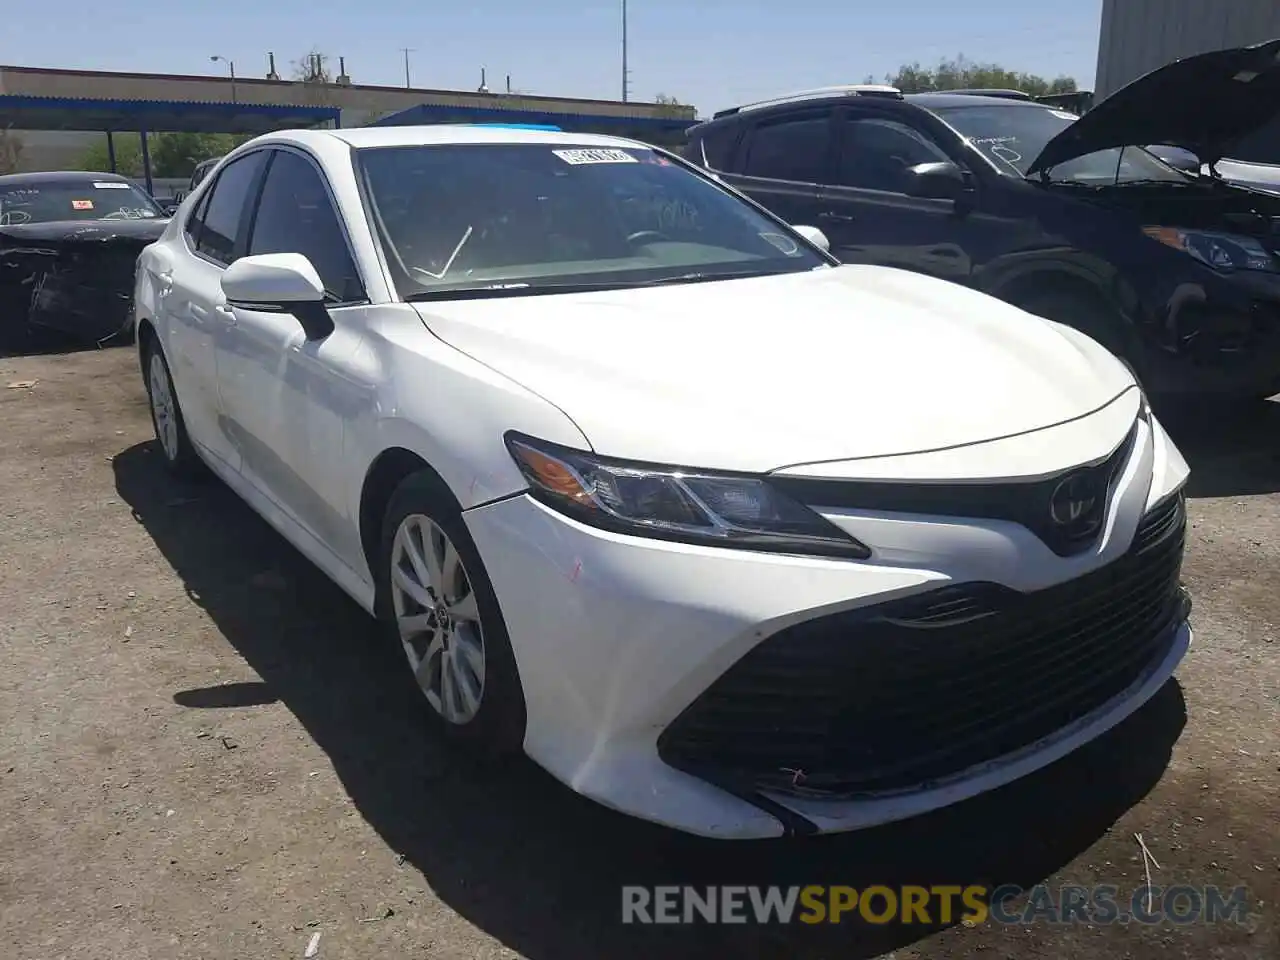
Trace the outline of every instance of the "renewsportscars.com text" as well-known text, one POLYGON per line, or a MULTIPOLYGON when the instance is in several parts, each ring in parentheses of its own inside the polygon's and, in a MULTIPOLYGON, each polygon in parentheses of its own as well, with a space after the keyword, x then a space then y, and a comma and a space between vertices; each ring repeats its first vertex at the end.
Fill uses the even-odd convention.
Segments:
POLYGON ((993 888, 984 885, 886 886, 722 886, 718 887, 626 886, 622 888, 622 921, 626 924, 825 924, 846 922, 944 925, 960 922, 967 924, 1144 924, 1245 923, 1249 920, 1247 888, 1185 885, 1141 886, 1127 890, 1114 885, 1052 887, 1041 884, 1029 889, 1010 884, 993 888))

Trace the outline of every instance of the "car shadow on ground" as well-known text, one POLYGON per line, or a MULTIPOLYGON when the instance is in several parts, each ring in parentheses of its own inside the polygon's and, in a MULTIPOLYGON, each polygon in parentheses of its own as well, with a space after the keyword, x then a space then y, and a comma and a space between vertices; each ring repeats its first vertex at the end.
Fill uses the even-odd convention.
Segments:
POLYGON ((124 345, 129 341, 119 335, 109 337, 99 344, 54 331, 34 330, 23 327, 19 330, 0 330, 0 360, 32 356, 50 356, 71 354, 124 345))
POLYGON ((1190 497, 1223 497, 1267 494, 1280 491, 1280 399, 1229 404, 1183 402, 1157 411, 1160 420, 1185 457, 1192 470, 1187 490, 1190 497))
POLYGON ((183 488, 168 478, 153 443, 130 447, 113 459, 117 489, 188 589, 263 682, 174 691, 174 701, 194 709, 283 701, 325 752, 360 812, 391 848, 422 871, 435 893, 460 914, 510 947, 535 960, 732 956, 802 960, 829 956, 872 957, 927 937, 940 927, 856 924, 833 926, 625 926, 620 922, 623 885, 711 885, 1034 884, 1077 857, 1159 781, 1187 717, 1180 687, 1172 680, 1148 705, 1111 733, 1039 773, 991 794, 930 815, 860 834, 739 844, 689 837, 616 814, 573 794, 526 760, 483 770, 441 747, 397 652, 382 648, 366 615, 226 488, 215 481, 183 488))

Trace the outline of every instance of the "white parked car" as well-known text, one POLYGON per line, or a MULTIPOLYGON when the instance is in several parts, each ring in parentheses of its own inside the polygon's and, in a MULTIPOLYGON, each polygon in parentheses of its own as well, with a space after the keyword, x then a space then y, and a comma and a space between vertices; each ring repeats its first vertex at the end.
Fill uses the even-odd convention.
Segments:
POLYGON ((442 731, 491 750, 523 750, 573 789, 630 814, 703 835, 740 839, 866 827, 953 803, 1038 769, 1119 723, 1166 682, 1191 640, 1180 576, 1187 468, 1124 365, 1084 335, 960 286, 894 269, 836 264, 815 229, 795 230, 668 152, 604 136, 460 126, 293 132, 264 136, 228 154, 140 262, 136 288, 138 342, 159 444, 175 472, 207 465, 381 623, 405 656, 442 731))

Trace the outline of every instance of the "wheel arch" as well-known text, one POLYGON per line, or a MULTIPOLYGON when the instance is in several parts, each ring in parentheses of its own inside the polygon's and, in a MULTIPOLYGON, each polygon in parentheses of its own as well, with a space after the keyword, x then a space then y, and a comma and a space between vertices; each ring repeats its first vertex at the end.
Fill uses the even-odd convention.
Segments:
POLYGON ((159 343, 159 334, 151 320, 144 316, 137 320, 135 337, 138 360, 142 375, 146 377, 146 352, 152 343, 159 343))
POLYGON ((1116 297, 1095 276, 1059 269, 1039 269, 1018 274, 1003 281, 991 291, 993 295, 1023 309, 1036 302, 1054 299, 1092 307, 1112 319, 1113 323, 1104 329, 1102 325, 1085 321, 1079 316, 1073 318, 1059 317, 1050 318, 1074 327, 1102 343, 1115 345, 1128 354, 1133 354, 1135 330, 1130 315, 1116 297))
POLYGON ((401 446, 392 446, 379 453, 366 471, 361 487, 358 510, 358 525, 361 548, 370 571, 376 569, 377 551, 380 543, 383 520, 394 491, 407 477, 419 473, 427 473, 447 491, 447 485, 439 474, 420 454, 401 446))

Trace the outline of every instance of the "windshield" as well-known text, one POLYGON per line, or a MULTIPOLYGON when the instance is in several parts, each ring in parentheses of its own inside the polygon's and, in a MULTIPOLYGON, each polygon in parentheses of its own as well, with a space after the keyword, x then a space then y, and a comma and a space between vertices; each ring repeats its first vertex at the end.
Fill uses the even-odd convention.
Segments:
POLYGON ((576 285, 616 286, 804 271, 828 262, 777 224, 731 194, 653 150, 637 146, 623 148, 577 147, 565 143, 440 145, 369 148, 357 152, 369 210, 402 296, 423 298, 437 292, 502 288, 516 293, 576 285))
POLYGON ((160 218, 164 215, 156 203, 133 184, 124 181, 77 179, 33 180, 0 186, 0 226, 61 221, 83 221, 160 218))
MULTIPOLYGON (((1067 112, 1038 106, 1005 105, 1001 106, 969 106, 937 108, 934 112, 963 135, 1004 173, 1011 176, 1023 176, 1050 140, 1079 118, 1067 112)), ((1102 150, 1056 165, 1049 172, 1051 180, 1097 185, 1106 183, 1145 180, 1184 182, 1188 179, 1138 146, 1102 150)))

